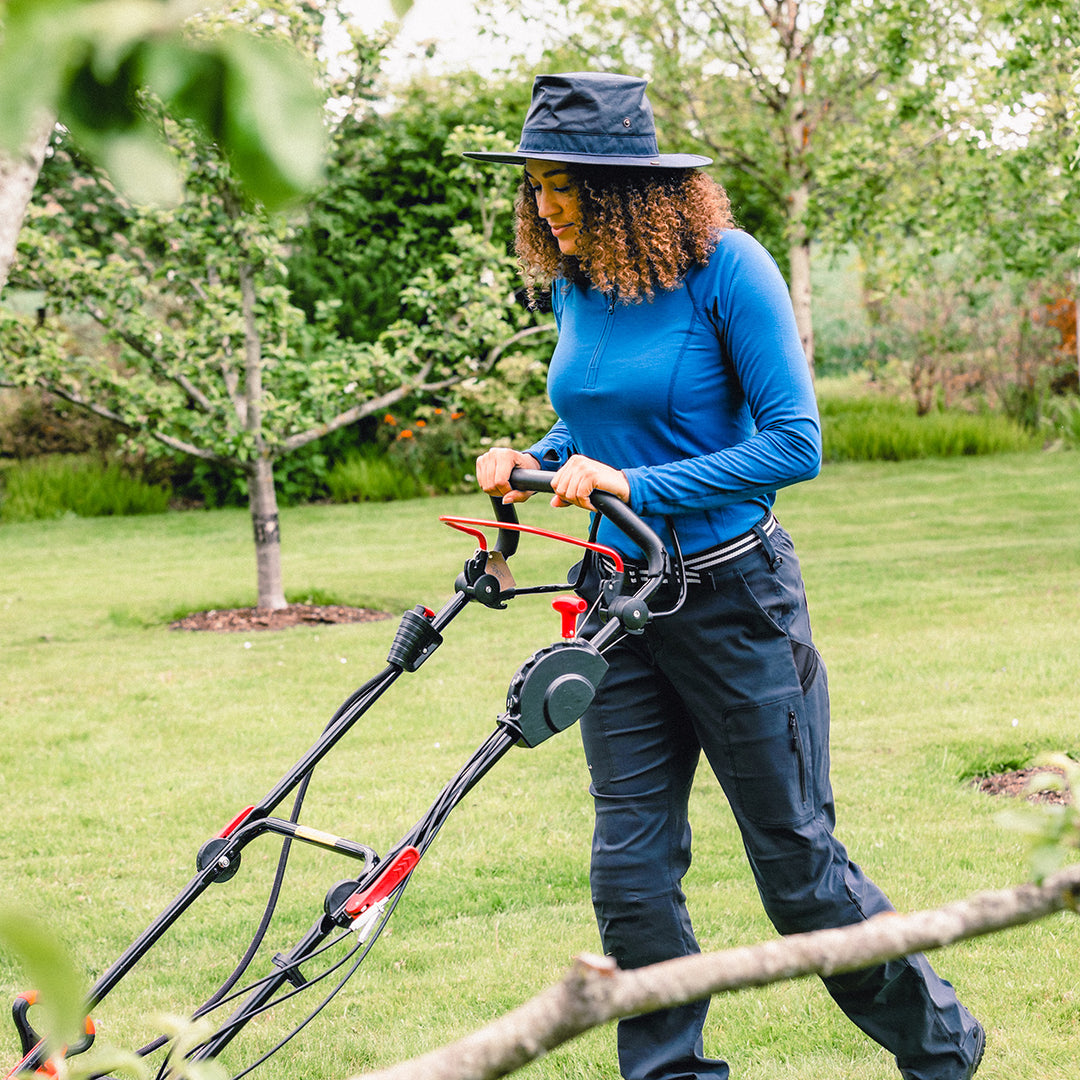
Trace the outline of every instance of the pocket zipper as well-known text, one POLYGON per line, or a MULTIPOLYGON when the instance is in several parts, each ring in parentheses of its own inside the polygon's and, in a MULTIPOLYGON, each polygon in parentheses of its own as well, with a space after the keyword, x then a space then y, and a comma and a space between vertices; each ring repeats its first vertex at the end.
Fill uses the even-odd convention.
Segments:
POLYGON ((801 800, 805 803, 807 796, 807 789, 805 773, 805 763, 797 715, 794 710, 789 710, 788 723, 791 739, 792 749, 795 755, 798 771, 801 800))

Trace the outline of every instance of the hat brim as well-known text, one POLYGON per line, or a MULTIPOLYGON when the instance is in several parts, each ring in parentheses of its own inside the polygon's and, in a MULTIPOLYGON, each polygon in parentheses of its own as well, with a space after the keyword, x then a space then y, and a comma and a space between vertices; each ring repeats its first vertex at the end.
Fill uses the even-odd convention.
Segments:
POLYGON ((712 164, 713 159, 699 155, 685 154, 664 154, 645 156, 592 155, 568 153, 528 152, 463 152, 463 156, 471 159, 496 163, 513 164, 522 164, 531 159, 561 162, 576 164, 652 168, 685 169, 699 168, 712 164))

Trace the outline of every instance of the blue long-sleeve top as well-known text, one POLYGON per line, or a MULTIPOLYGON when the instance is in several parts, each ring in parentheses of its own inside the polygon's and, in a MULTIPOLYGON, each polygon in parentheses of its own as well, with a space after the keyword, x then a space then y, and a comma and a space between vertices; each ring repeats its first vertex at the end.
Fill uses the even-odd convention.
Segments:
MULTIPOLYGON (((808 365, 802 348, 787 288, 773 258, 744 231, 724 230, 707 265, 694 265, 678 288, 658 292, 651 301, 620 303, 614 295, 559 279, 552 288, 553 304, 559 335, 548 374, 548 393, 559 420, 529 451, 548 468, 557 468, 576 452, 624 471, 630 486, 630 506, 671 545, 664 517, 671 515, 684 555, 700 552, 748 531, 774 503, 776 489, 817 476, 821 461, 820 424, 808 365)), ((638 554, 629 540, 605 519, 597 539, 631 557, 638 554)))

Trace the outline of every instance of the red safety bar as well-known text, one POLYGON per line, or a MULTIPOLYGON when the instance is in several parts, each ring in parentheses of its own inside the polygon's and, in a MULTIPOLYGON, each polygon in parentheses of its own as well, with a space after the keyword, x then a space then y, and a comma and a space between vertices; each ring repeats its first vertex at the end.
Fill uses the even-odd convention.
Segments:
POLYGON ((497 522, 450 516, 440 516, 440 521, 476 538, 481 550, 487 550, 487 536, 479 529, 492 528, 531 534, 584 548, 608 556, 613 562, 617 572, 622 572, 624 568, 623 557, 615 549, 578 538, 516 523, 497 522))

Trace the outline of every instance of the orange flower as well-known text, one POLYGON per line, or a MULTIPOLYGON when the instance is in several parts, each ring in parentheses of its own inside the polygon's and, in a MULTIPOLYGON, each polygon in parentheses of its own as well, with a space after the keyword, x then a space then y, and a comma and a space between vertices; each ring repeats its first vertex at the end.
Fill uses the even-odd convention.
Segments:
POLYGON ((451 413, 451 419, 456 420, 461 419, 464 415, 464 413, 460 411, 451 413))
POLYGON ((411 430, 407 429, 403 429, 398 435, 398 439, 409 439, 413 438, 413 434, 411 430))
POLYGON ((397 422, 396 418, 391 414, 387 413, 383 418, 385 423, 391 426, 395 426, 397 422))
POLYGON ((417 419, 415 423, 417 427, 421 428, 426 427, 426 421, 423 419, 417 419))
POLYGON ((444 410, 441 408, 436 408, 434 411, 434 415, 438 416, 442 415, 444 410))

